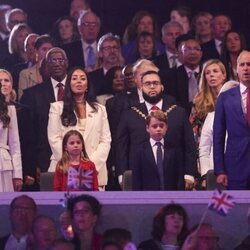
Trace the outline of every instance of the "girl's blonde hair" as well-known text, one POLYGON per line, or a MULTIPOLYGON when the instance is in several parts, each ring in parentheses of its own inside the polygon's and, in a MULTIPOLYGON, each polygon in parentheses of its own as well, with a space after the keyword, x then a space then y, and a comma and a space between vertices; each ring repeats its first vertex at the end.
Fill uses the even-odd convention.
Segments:
POLYGON ((198 115, 198 118, 202 119, 205 118, 208 113, 214 111, 215 109, 215 105, 216 97, 212 91, 211 87, 208 84, 206 78, 206 71, 207 67, 213 64, 217 64, 225 77, 225 81, 226 79, 226 70, 223 64, 220 60, 216 59, 211 59, 206 62, 203 67, 199 84, 199 92, 195 98, 194 103, 195 103, 195 107, 198 115))
POLYGON ((58 163, 60 170, 64 173, 66 173, 68 170, 70 161, 70 157, 68 153, 65 148, 66 148, 67 143, 70 136, 74 135, 79 137, 81 141, 82 145, 82 151, 80 156, 80 160, 84 161, 88 161, 89 159, 89 158, 85 149, 84 139, 83 138, 81 134, 81 133, 76 130, 70 130, 64 135, 62 143, 62 157, 59 161, 58 163))

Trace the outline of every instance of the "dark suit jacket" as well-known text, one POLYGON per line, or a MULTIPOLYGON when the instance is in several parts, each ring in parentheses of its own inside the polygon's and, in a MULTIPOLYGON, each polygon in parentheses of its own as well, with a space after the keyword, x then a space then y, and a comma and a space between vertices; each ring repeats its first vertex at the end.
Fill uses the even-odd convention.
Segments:
POLYGON ((163 72, 168 70, 169 69, 170 69, 168 58, 166 52, 158 56, 156 56, 153 60, 154 64, 159 68, 160 72, 163 72))
POLYGON ((5 246, 10 235, 10 234, 7 235, 0 238, 0 250, 4 250, 5 246))
POLYGON ((42 172, 47 172, 50 162, 50 158, 52 154, 51 150, 49 145, 47 132, 48 120, 48 116, 50 107, 50 103, 55 102, 55 98, 52 84, 50 80, 49 81, 34 86, 25 90, 20 102, 28 106, 29 108, 29 112, 23 115, 22 122, 26 125, 24 125, 26 137, 26 141, 27 145, 25 145, 25 156, 28 162, 30 161, 30 157, 34 154, 36 159, 35 160, 36 164, 35 168, 38 167, 40 168, 42 172))
POLYGON ((242 109, 240 89, 240 85, 220 94, 217 101, 214 122, 213 134, 214 156, 214 166, 215 174, 225 173, 228 177, 229 184, 228 188, 232 190, 231 181, 240 183, 238 186, 232 187, 235 189, 250 189, 250 129, 242 109), (224 154, 225 144, 225 138, 226 132, 228 134, 225 153, 224 154))
POLYGON ((93 86, 96 96, 106 94, 108 94, 109 90, 110 89, 106 80, 105 79, 104 71, 103 68, 99 68, 101 69, 98 69, 89 73, 90 81, 93 86))
MULTIPOLYGON (((146 130, 146 120, 137 112, 130 108, 123 111, 117 130, 117 133, 115 141, 116 167, 117 175, 122 175, 126 169, 130 169, 134 166, 135 152, 138 146, 143 142, 149 140, 149 136, 146 130)), ((196 149, 192 130, 186 114, 185 110, 177 106, 168 113, 168 131, 166 137, 166 144, 170 147, 174 147, 182 164, 182 167, 180 175, 182 178, 182 185, 183 183, 183 175, 188 174, 194 176, 196 173, 196 149)), ((163 96, 163 111, 165 111, 174 105, 174 98, 167 96, 163 96)), ((137 107, 145 117, 148 113, 145 103, 140 103, 137 107)))
POLYGON ((201 44, 201 48, 203 53, 201 61, 203 62, 201 63, 203 63, 208 60, 211 59, 220 59, 220 55, 217 50, 215 45, 215 41, 216 40, 212 39, 211 40, 203 44, 201 44))
MULTIPOLYGON (((160 178, 159 174, 155 160, 150 142, 149 142, 142 143, 136 152, 135 157, 135 164, 136 165, 132 166, 133 171, 132 176, 132 180, 133 190, 144 191, 161 191, 160 182, 160 178)), ((164 190, 178 190, 178 177, 179 171, 178 156, 173 148, 168 148, 164 145, 164 159, 163 163, 164 181, 164 190)))
POLYGON ((68 44, 61 45, 61 48, 66 52, 69 64, 69 69, 76 66, 85 67, 84 56, 82 55, 84 55, 82 47, 82 44, 80 40, 78 41, 72 42, 68 44))

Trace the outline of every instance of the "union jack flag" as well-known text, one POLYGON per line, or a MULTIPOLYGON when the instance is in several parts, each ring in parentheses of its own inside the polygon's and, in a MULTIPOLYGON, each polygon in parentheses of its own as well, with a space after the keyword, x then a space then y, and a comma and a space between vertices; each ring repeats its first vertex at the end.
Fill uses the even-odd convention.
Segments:
POLYGON ((234 206, 235 205, 234 198, 230 195, 227 194, 227 193, 220 190, 215 190, 213 193, 212 198, 209 204, 208 203, 208 208, 218 213, 223 216, 226 216, 229 212, 234 206))

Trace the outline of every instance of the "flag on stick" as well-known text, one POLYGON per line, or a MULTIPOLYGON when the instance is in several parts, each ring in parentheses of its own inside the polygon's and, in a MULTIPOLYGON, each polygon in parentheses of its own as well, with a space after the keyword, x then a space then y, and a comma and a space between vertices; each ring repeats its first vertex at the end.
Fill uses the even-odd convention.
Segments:
POLYGON ((227 193, 220 190, 215 190, 213 193, 212 198, 209 204, 208 203, 208 208, 218 213, 223 216, 226 216, 229 212, 234 206, 235 205, 234 198, 230 195, 227 194, 227 193))

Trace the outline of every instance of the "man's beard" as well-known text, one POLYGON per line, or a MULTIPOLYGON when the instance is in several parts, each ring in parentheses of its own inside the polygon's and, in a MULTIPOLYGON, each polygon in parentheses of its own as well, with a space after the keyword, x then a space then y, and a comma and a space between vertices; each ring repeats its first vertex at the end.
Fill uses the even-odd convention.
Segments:
POLYGON ((159 102, 162 98, 163 94, 163 92, 161 92, 155 96, 152 97, 143 92, 142 92, 144 100, 151 104, 155 104, 159 102))

